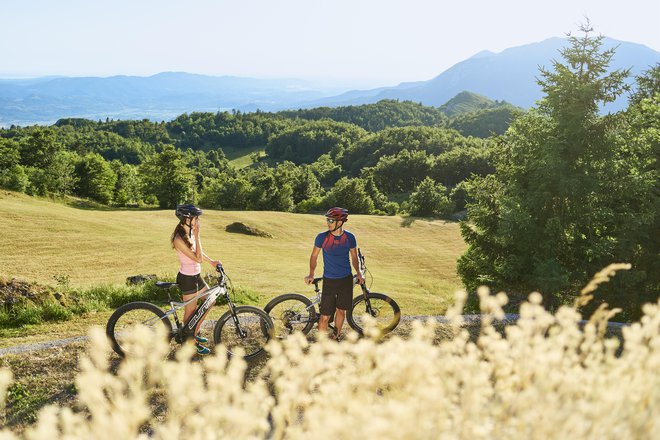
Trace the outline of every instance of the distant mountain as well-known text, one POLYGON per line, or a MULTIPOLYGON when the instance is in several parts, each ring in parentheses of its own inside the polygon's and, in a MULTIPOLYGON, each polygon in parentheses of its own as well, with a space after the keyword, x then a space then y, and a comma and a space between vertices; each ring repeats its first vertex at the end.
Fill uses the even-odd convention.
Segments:
MULTIPOLYGON (((169 120, 181 114, 196 111, 220 111, 234 109, 243 111, 292 109, 370 104, 384 99, 407 100, 438 107, 446 103, 451 107, 458 104, 446 102, 465 91, 528 108, 542 96, 536 81, 539 66, 551 67, 552 59, 560 59, 559 49, 567 45, 566 39, 552 38, 541 42, 507 49, 499 53, 483 51, 455 65, 429 81, 407 82, 391 87, 350 91, 336 95, 345 89, 328 89, 307 81, 292 79, 269 80, 223 76, 219 77, 176 72, 162 73, 148 77, 118 76, 104 78, 94 77, 48 77, 25 80, 0 80, 0 126, 54 123, 59 118, 78 117, 93 119, 136 119, 169 120)), ((605 47, 618 46, 612 68, 632 68, 632 74, 637 75, 660 61, 660 53, 643 45, 606 39, 605 47)), ((626 107, 626 96, 610 106, 607 110, 617 110, 626 107)), ((469 106, 478 105, 475 100, 469 106)))
POLYGON ((99 77, 51 77, 26 80, 0 80, 0 125, 39 123, 51 123, 63 117, 83 117, 91 119, 104 119, 108 117, 118 119, 170 119, 184 112, 238 109, 244 110, 260 108, 264 110, 286 107, 292 104, 337 93, 337 89, 321 91, 310 83, 302 80, 288 79, 267 80, 224 76, 220 77, 174 72, 169 72, 146 77, 125 76, 99 77))
MULTIPOLYGON (((529 108, 543 95, 536 81, 539 74, 539 65, 551 69, 553 59, 560 60, 559 49, 568 46, 568 41, 563 38, 551 38, 541 42, 510 48, 498 53, 483 51, 453 66, 431 80, 420 82, 403 84, 393 87, 362 91, 351 91, 338 96, 307 102, 304 107, 351 105, 371 103, 384 99, 410 100, 433 106, 440 106, 451 98, 466 90, 494 99, 506 101, 514 105, 529 108)), ((604 38, 604 48, 618 46, 611 66, 611 70, 631 68, 632 77, 639 74, 660 61, 660 53, 643 45, 604 38)), ((626 96, 607 108, 611 110, 618 110, 626 107, 626 96)))

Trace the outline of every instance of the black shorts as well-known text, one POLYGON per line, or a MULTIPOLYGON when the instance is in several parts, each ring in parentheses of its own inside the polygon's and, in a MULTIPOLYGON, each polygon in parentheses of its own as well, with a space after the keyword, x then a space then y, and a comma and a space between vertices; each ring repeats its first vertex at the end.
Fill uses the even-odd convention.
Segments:
POLYGON ((179 272, 177 275, 176 281, 183 295, 187 295, 195 293, 205 288, 208 288, 208 286, 200 274, 194 275, 185 275, 179 272))
POLYGON ((331 316, 335 313, 335 309, 347 310, 351 308, 353 292, 353 275, 346 276, 348 277, 337 279, 323 278, 322 291, 320 310, 321 315, 331 316))

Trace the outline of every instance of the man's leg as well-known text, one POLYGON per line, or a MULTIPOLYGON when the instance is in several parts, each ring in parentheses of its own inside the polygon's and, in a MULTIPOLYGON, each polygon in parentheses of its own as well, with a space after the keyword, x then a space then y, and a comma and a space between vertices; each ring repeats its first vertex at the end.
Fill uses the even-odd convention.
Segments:
POLYGON ((343 325, 345 321, 346 312, 352 305, 353 279, 352 275, 338 281, 338 290, 335 317, 335 325, 338 339, 340 337, 343 325))
POLYGON ((318 329, 319 333, 327 331, 330 317, 330 315, 320 315, 320 317, 318 325, 318 329))
POLYGON ((335 325, 337 334, 337 338, 341 334, 342 328, 345 321, 346 310, 338 308, 336 309, 335 318, 335 325))
POLYGON ((318 326, 319 333, 325 332, 327 331, 330 318, 336 307, 336 280, 324 278, 323 282, 320 307, 320 316, 318 326))

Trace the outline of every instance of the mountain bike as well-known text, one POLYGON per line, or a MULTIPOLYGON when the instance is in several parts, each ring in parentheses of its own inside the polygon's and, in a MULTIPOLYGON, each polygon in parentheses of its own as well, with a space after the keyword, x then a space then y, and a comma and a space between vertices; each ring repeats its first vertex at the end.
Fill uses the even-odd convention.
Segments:
POLYGON ((195 327, 219 297, 223 296, 229 307, 228 311, 219 318, 214 327, 213 338, 216 345, 224 344, 229 355, 233 355, 239 346, 245 350, 244 359, 252 359, 261 354, 272 335, 273 323, 270 317, 261 309, 251 306, 236 306, 229 296, 233 287, 222 266, 217 265, 217 285, 184 302, 175 302, 170 295, 170 288, 178 285, 171 282, 155 282, 157 287, 166 289, 170 308, 167 312, 154 304, 146 302, 133 302, 120 306, 110 317, 106 326, 106 333, 110 340, 114 351, 122 357, 127 355, 126 339, 134 325, 139 324, 152 328, 163 325, 168 343, 172 339, 181 344, 193 336, 195 327), (205 297, 207 298, 196 308, 194 313, 182 324, 176 312, 188 304, 205 297), (174 319, 175 327, 173 328, 170 316, 174 319))
MULTIPOLYGON (((315 290, 315 296, 309 298, 303 295, 295 293, 288 293, 275 297, 264 307, 264 311, 272 318, 274 325, 274 336, 278 338, 284 338, 295 331, 300 331, 306 335, 321 317, 315 306, 321 302, 321 291, 318 285, 324 278, 316 278, 312 280, 315 290)), ((385 334, 395 329, 399 323, 401 315, 399 306, 394 300, 385 294, 372 292, 367 288, 366 282, 360 285, 362 293, 353 299, 351 309, 347 311, 346 318, 349 326, 361 335, 364 333, 364 315, 369 316, 376 320, 376 327, 380 330, 381 334, 385 334)), ((358 248, 358 257, 363 278, 367 272, 370 276, 373 284, 373 277, 366 266, 364 257, 358 248)), ((357 284, 357 276, 354 276, 354 284, 357 284)))

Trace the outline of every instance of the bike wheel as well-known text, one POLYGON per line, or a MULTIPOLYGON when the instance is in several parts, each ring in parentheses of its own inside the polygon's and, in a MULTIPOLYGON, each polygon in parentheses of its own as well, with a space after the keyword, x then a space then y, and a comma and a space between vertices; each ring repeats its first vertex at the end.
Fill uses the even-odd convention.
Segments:
POLYGON ((217 322, 214 329, 214 342, 216 345, 223 344, 230 355, 234 355, 237 348, 240 347, 244 349, 245 353, 244 359, 248 360, 254 358, 262 353, 266 344, 272 336, 273 328, 273 324, 271 319, 266 312, 256 307, 250 306, 240 306, 235 308, 236 320, 234 320, 234 316, 231 311, 226 312, 217 322))
POLYGON ((279 296, 270 301, 263 309, 271 318, 274 324, 273 337, 282 339, 296 331, 300 331, 305 334, 309 332, 318 318, 316 312, 315 308, 311 300, 303 295, 292 293, 288 293, 279 296))
POLYGON ((376 327, 380 330, 381 334, 385 334, 395 329, 400 320, 400 309, 397 303, 392 299, 386 295, 379 293, 368 293, 367 295, 371 308, 371 314, 367 309, 364 294, 360 294, 354 298, 352 308, 347 317, 349 325, 361 335, 364 331, 364 315, 371 315, 376 321, 376 327))
POLYGON ((164 326, 166 337, 168 342, 172 337, 172 325, 170 320, 160 308, 153 304, 145 302, 133 302, 120 306, 110 317, 106 326, 106 334, 110 340, 114 351, 120 356, 125 357, 127 353, 126 349, 127 347, 126 342, 133 329, 137 325, 142 325, 151 329, 155 332, 159 326, 164 326))

